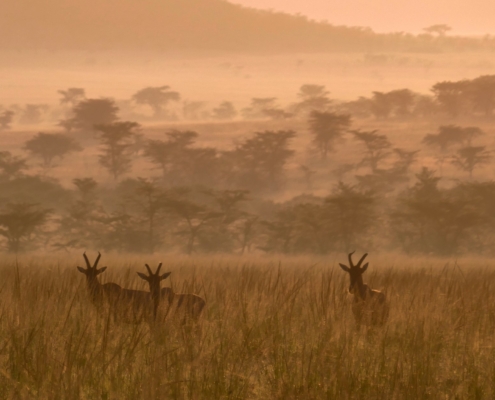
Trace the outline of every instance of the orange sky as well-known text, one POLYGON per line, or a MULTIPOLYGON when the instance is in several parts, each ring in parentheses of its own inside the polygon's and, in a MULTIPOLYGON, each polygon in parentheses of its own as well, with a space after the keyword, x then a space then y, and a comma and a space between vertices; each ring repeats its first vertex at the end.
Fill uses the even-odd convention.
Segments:
POLYGON ((230 2, 252 7, 271 9, 293 13, 300 13, 319 20, 327 20, 331 23, 337 25, 368 26, 377 32, 399 31, 420 32, 424 27, 440 23, 445 23, 451 26, 454 34, 495 34, 495 0, 229 0, 230 2))

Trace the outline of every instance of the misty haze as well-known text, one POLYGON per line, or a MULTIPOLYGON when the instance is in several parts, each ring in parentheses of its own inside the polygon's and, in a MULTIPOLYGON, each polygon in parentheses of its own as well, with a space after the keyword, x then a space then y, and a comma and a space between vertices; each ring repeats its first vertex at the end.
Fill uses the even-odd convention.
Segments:
POLYGON ((334 4, 330 1, 183 0, 17 1, 2 5, 0 25, 0 252, 0 398, 259 399, 353 399, 494 398, 495 314, 495 180, 495 29, 488 20, 493 4, 445 4, 439 0, 409 4, 382 0, 334 4))

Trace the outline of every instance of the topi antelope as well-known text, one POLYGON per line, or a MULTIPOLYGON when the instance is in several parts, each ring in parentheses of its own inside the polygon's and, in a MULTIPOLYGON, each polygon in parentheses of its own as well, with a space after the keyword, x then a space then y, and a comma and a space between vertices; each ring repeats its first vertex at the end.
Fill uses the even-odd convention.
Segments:
POLYGON ((116 283, 106 283, 102 285, 98 280, 97 276, 105 271, 107 267, 97 268, 101 256, 100 252, 92 266, 85 252, 83 255, 86 263, 86 269, 78 266, 77 269, 86 276, 87 287, 92 301, 98 311, 100 312, 106 309, 113 315, 114 319, 130 323, 138 323, 144 320, 150 321, 152 317, 153 303, 149 292, 136 290, 124 289, 116 283))
POLYGON ((155 318, 156 318, 162 299, 165 300, 165 304, 167 308, 167 312, 165 316, 177 314, 183 320, 190 318, 198 320, 206 303, 204 299, 197 295, 193 294, 184 294, 176 293, 170 288, 160 288, 161 281, 169 276, 171 272, 166 273, 159 275, 162 264, 160 262, 155 273, 152 272, 148 264, 145 264, 149 276, 139 272, 137 273, 140 277, 148 282, 151 296, 153 300, 153 309, 155 318))
POLYGON ((154 274, 148 264, 145 264, 149 275, 137 272, 138 276, 147 281, 149 285, 150 293, 153 303, 153 315, 155 320, 156 320, 158 309, 162 298, 167 300, 168 303, 170 296, 171 291, 172 293, 172 288, 166 288, 160 289, 160 282, 168 277, 172 272, 168 272, 161 275, 159 274, 162 264, 161 262, 154 274))
POLYGON ((370 325, 382 325, 388 320, 389 308, 385 294, 377 290, 371 289, 367 284, 363 283, 362 275, 368 267, 368 262, 362 268, 361 265, 368 254, 366 252, 355 266, 352 260, 353 252, 348 254, 349 266, 339 263, 340 267, 350 275, 350 281, 349 292, 355 297, 352 306, 352 310, 358 326, 362 323, 370 325))

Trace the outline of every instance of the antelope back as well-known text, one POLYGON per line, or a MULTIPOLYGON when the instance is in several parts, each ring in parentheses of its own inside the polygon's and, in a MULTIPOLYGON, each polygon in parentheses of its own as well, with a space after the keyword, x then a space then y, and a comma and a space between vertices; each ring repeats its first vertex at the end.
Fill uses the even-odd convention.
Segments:
POLYGON ((206 304, 206 301, 201 297, 195 294, 174 294, 172 303, 170 305, 171 308, 176 315, 183 319, 191 318, 195 320, 199 319, 206 304))

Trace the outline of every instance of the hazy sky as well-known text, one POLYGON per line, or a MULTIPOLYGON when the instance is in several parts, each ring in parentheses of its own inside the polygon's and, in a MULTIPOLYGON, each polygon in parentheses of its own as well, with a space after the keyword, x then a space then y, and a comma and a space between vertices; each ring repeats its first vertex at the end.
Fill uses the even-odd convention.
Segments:
POLYGON ((335 25, 370 26, 375 32, 401 31, 420 32, 424 27, 440 23, 445 23, 451 26, 455 34, 495 34, 495 0, 228 0, 231 2, 253 7, 303 14, 318 20, 326 20, 335 25))

